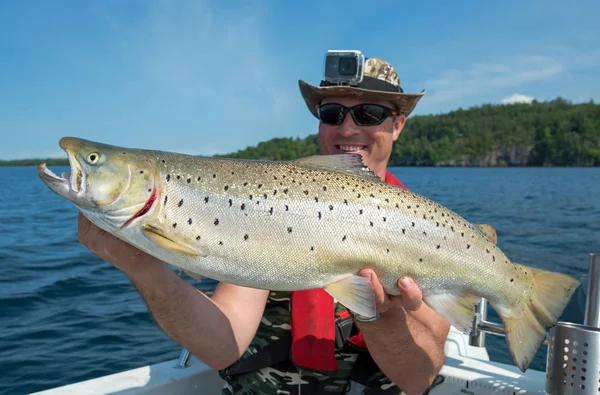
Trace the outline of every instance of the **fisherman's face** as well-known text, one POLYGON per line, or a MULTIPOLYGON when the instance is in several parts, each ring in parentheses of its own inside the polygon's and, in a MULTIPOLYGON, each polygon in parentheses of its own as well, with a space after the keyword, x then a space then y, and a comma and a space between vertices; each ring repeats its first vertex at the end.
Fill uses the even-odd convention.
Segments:
MULTIPOLYGON (((329 125, 319 121, 319 145, 321 154, 356 153, 361 155, 366 165, 382 179, 384 179, 388 160, 391 154, 393 142, 397 140, 405 123, 406 119, 404 115, 390 116, 382 124, 371 126, 359 126, 355 124, 351 114, 347 113, 341 125, 329 125)), ((329 103, 338 103, 348 107, 367 102, 352 98, 343 98, 328 98, 323 100, 322 104, 329 103)), ((394 110, 392 103, 385 101, 369 101, 368 103, 382 105, 394 110)))

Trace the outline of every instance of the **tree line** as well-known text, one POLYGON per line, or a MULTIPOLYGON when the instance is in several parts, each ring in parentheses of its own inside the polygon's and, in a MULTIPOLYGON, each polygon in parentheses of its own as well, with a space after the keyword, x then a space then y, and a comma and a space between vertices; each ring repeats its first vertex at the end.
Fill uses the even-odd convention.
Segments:
MULTIPOLYGON (((511 104, 489 104, 456 110, 445 114, 413 116, 408 119, 400 137, 394 145, 389 165, 396 166, 600 166, 600 105, 592 102, 574 104, 559 97, 553 101, 511 104)), ((214 156, 245 159, 290 160, 319 153, 316 133, 303 138, 275 138, 235 152, 214 156)), ((13 161, 0 161, 0 165, 37 165, 45 160, 24 159, 13 161)), ((67 159, 47 159, 47 163, 54 166, 67 165, 67 159)))

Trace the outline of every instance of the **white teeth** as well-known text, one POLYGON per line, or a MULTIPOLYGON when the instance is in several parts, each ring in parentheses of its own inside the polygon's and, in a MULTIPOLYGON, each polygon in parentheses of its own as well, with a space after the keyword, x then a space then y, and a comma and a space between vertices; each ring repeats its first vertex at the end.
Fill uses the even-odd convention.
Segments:
POLYGON ((340 149, 344 151, 357 151, 365 148, 365 146, 356 146, 340 145, 340 149))

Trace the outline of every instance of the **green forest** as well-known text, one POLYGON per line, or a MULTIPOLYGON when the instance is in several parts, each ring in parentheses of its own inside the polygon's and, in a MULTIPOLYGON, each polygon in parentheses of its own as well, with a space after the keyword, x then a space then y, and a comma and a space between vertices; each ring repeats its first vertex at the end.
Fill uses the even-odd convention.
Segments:
MULTIPOLYGON (((483 105, 441 114, 409 117, 399 139, 395 144, 389 166, 468 166, 472 167, 509 166, 600 166, 600 105, 592 102, 573 104, 559 97, 553 101, 502 105, 483 105)), ((303 138, 275 138, 236 152, 216 156, 235 158, 279 160, 289 160, 319 153, 316 133, 303 138)), ((36 165, 44 161, 39 158, 14 161, 0 161, 0 165, 36 165)), ((66 159, 46 159, 49 165, 67 165, 66 159)))
MULTIPOLYGON (((389 166, 591 166, 600 166, 600 105, 592 102, 573 104, 561 98, 551 101, 504 105, 485 105, 458 110, 443 114, 409 117, 401 134, 394 147, 389 166)), ((276 138, 221 157, 281 160, 287 160, 318 153, 317 135, 313 134, 305 138, 276 138)))

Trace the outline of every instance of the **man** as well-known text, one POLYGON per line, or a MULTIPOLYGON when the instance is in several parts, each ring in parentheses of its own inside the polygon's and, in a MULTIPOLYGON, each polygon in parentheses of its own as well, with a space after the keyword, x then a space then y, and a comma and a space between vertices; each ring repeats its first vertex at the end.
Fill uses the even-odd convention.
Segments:
MULTIPOLYGON (((210 298, 185 282, 165 264, 104 232, 79 215, 79 241, 94 253, 123 271, 137 288, 155 320, 165 333, 209 366, 219 370, 228 383, 223 393, 292 393, 313 394, 320 393, 419 394, 431 386, 443 363, 445 341, 450 324, 423 303, 421 291, 410 278, 398 279, 401 296, 387 296, 373 271, 363 270, 360 274, 371 279, 378 303, 376 317, 361 317, 348 311, 322 290, 314 290, 286 293, 246 288, 220 282, 210 298)), ((329 84, 324 80, 318 88, 299 80, 301 93, 311 113, 319 119, 319 145, 322 153, 356 152, 362 155, 366 163, 382 180, 405 188, 386 168, 393 144, 399 136, 407 117, 423 94, 403 94, 397 73, 392 66, 380 59, 368 59, 365 64, 363 81, 356 87, 342 87, 329 84)))

